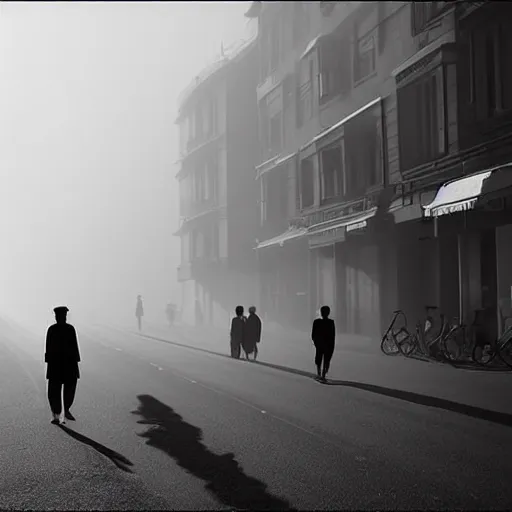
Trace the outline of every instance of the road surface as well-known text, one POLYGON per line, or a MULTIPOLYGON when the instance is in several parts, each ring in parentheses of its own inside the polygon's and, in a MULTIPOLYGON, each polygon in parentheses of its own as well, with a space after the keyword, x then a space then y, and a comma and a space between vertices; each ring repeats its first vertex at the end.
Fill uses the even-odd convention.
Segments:
POLYGON ((0 508, 31 509, 188 509, 216 510, 313 509, 508 509, 512 500, 512 489, 505 475, 512 475, 512 463, 508 448, 512 443, 512 430, 505 414, 489 421, 438 407, 428 406, 335 382, 324 386, 307 376, 219 356, 105 328, 84 327, 78 332, 83 361, 74 412, 77 422, 68 422, 64 428, 52 425, 45 395, 44 366, 36 349, 42 342, 25 342, 23 354, 18 347, 23 343, 12 334, 2 340, 1 385, 0 508))

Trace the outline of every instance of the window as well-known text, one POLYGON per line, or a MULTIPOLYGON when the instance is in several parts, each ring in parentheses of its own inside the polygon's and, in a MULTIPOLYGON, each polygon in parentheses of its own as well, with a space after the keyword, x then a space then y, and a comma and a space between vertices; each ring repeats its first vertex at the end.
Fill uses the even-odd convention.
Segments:
POLYGON ((321 103, 349 90, 351 86, 350 40, 336 35, 323 38, 319 47, 319 91, 321 103))
POLYGON ((273 116, 270 120, 270 136, 269 145, 270 151, 272 155, 277 154, 282 150, 282 111, 273 116))
POLYGON ((375 32, 372 33, 363 37, 358 39, 355 47, 354 66, 354 81, 358 82, 372 74, 375 70, 376 60, 375 37, 375 32))
POLYGON ((411 30, 413 37, 425 30, 426 26, 445 10, 453 2, 433 1, 435 2, 426 1, 424 2, 411 2, 411 30))
POLYGON ((195 111, 195 125, 194 142, 196 142, 202 138, 203 134, 203 112, 201 106, 198 106, 195 111))
POLYGON ((217 105, 216 98, 214 97, 208 101, 207 108, 207 112, 205 130, 207 136, 215 135, 216 131, 217 119, 217 105))
POLYGON ((470 91, 470 101, 473 100, 476 106, 477 116, 481 121, 498 115, 505 111, 512 109, 512 71, 509 65, 509 56, 512 49, 512 34, 508 28, 509 22, 486 23, 485 28, 477 30, 471 34, 469 49, 470 72, 469 81, 474 87, 470 91))
POLYGON ((444 76, 442 68, 438 68, 435 73, 431 73, 410 84, 405 86, 397 91, 399 132, 400 164, 403 171, 436 159, 445 154, 445 126, 444 103, 444 76))
POLYGON ((347 198, 357 197, 364 194, 371 188, 383 183, 383 176, 382 125, 382 112, 381 105, 379 104, 374 107, 366 110, 346 123, 344 127, 344 152, 345 174, 344 193, 347 198))
POLYGON ((270 73, 277 69, 280 61, 281 44, 280 37, 281 36, 279 20, 273 22, 271 29, 270 36, 270 73))
POLYGON ((267 173, 263 176, 265 193, 265 204, 266 208, 265 217, 265 221, 275 226, 280 226, 287 218, 287 209, 288 199, 287 195, 288 185, 288 167, 283 165, 267 173))
POLYGON ((314 203, 314 167, 313 162, 311 158, 307 158, 302 160, 300 164, 300 177, 299 181, 300 193, 300 205, 301 209, 303 209, 312 206, 314 203))
POLYGON ((341 144, 337 144, 328 148, 324 149, 320 152, 321 180, 321 199, 323 201, 343 195, 344 190, 343 183, 344 178, 343 167, 343 161, 342 148, 341 144))
POLYGON ((312 89, 313 81, 313 63, 312 59, 304 59, 299 62, 298 71, 297 96, 297 116, 296 114, 297 127, 300 127, 312 117, 313 110, 312 105, 313 87, 312 89))

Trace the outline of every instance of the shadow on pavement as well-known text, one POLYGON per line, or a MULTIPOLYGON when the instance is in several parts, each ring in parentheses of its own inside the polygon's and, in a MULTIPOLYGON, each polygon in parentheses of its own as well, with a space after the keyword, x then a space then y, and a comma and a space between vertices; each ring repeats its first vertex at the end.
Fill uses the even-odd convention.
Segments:
POLYGON ((138 395, 140 403, 138 410, 132 412, 144 418, 137 423, 151 426, 146 432, 138 435, 147 439, 147 444, 161 450, 176 460, 179 465, 190 473, 206 482, 206 489, 215 495, 220 502, 232 508, 254 510, 292 510, 288 502, 272 495, 268 492, 264 483, 245 474, 232 453, 218 455, 210 451, 202 442, 202 431, 197 427, 188 423, 170 407, 149 395, 138 395))
POLYGON ((100 453, 104 455, 114 462, 117 467, 126 472, 133 473, 133 472, 128 466, 133 466, 132 462, 122 455, 112 450, 69 428, 64 425, 60 424, 59 427, 69 435, 75 439, 85 444, 90 446, 100 453))
POLYGON ((418 404, 442 409, 480 419, 507 426, 512 426, 512 416, 511 414, 494 411, 474 406, 464 404, 444 399, 401 390, 393 389, 375 385, 349 381, 337 380, 331 380, 322 385, 341 386, 350 387, 367 391, 391 397, 418 404))
MULTIPOLYGON (((504 413, 464 404, 436 397, 369 384, 349 381, 335 380, 331 380, 321 385, 340 386, 351 387, 395 398, 417 404, 434 407, 507 426, 512 426, 512 415, 504 413)), ((279 365, 271 363, 251 360, 249 363, 267 367, 294 374, 316 379, 316 374, 286 366, 279 365)), ((152 336, 144 335, 143 336, 168 343, 181 346, 231 359, 229 355, 183 344, 177 342, 173 342, 152 336)))

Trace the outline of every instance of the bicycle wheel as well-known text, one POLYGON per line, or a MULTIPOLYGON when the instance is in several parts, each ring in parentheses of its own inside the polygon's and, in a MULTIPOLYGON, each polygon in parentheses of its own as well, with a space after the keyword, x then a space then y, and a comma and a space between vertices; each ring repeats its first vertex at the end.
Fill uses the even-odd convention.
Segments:
POLYGON ((395 342, 401 354, 407 357, 412 354, 416 347, 417 343, 414 335, 412 335, 406 330, 403 329, 394 335, 395 342))
POLYGON ((501 344, 500 348, 498 350, 498 354, 500 359, 512 370, 512 333, 510 330, 507 335, 509 335, 508 340, 501 344))
POLYGON ((380 347, 382 352, 386 355, 391 355, 389 356, 397 355, 400 353, 398 348, 395 342, 393 334, 391 332, 387 332, 383 337, 381 341, 381 345, 380 347))
POLYGON ((480 365, 485 366, 491 363, 495 358, 497 353, 495 349, 489 345, 482 346, 481 344, 476 344, 473 348, 472 355, 472 360, 476 363, 480 365))
POLYGON ((462 347, 461 338, 464 334, 462 327, 453 327, 443 338, 441 343, 443 354, 448 360, 452 361, 456 361, 460 359, 462 354, 462 347))

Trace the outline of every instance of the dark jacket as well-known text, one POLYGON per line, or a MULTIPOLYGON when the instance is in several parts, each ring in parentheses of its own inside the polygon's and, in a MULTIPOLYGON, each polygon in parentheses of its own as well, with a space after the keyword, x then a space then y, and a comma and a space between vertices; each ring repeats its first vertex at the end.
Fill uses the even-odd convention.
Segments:
POLYGON ((62 381, 71 380, 80 378, 80 374, 78 364, 81 360, 79 350, 77 337, 75 329, 72 325, 65 323, 61 324, 57 323, 49 327, 46 337, 45 363, 48 363, 46 377, 48 379, 53 379, 62 381))
POLYGON ((255 350, 256 344, 260 342, 261 336, 262 324, 260 319, 257 314, 250 314, 246 321, 245 327, 244 346, 243 344, 244 351, 250 354, 255 350))
POLYGON ((311 337, 315 346, 334 346, 335 342, 335 324, 333 319, 327 318, 318 318, 314 320, 313 324, 311 337))
POLYGON ((232 320, 230 333, 231 345, 239 345, 243 344, 245 335, 246 325, 246 319, 243 315, 243 317, 234 317, 232 320))

